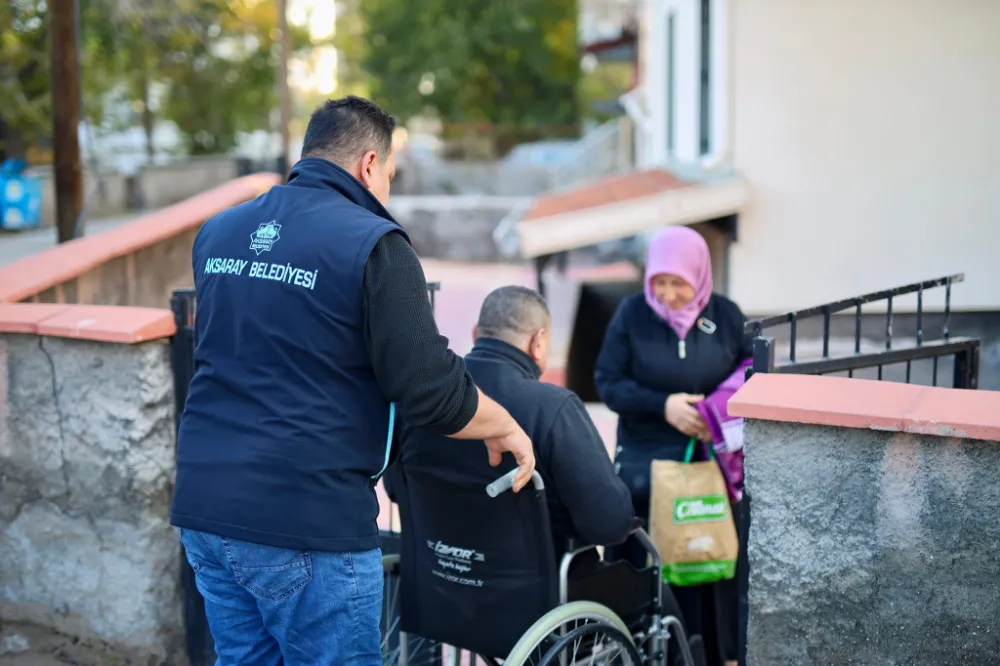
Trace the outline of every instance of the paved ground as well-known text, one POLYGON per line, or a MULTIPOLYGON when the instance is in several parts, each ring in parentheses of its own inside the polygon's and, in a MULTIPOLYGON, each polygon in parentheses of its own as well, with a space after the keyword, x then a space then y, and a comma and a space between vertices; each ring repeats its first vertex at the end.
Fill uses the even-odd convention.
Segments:
POLYGON ((34 626, 16 623, 5 623, 0 628, 0 666, 126 666, 129 662, 98 644, 89 644, 50 632, 34 626))
MULTIPOLYGON (((0 231, 0 266, 1 266, 52 246, 56 244, 56 232, 54 227, 36 230, 26 231, 0 231)), ((88 222, 85 229, 85 235, 92 235, 109 229, 136 218, 140 213, 132 214, 88 222)))

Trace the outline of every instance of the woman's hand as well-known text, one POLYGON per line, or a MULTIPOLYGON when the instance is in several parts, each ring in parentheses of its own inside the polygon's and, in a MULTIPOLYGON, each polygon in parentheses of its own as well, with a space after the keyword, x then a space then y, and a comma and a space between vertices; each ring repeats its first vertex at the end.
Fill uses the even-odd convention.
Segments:
POLYGON ((704 442, 711 441, 711 435, 699 412, 692 405, 705 399, 703 395, 694 395, 683 393, 677 393, 668 397, 664 407, 665 421, 682 433, 690 437, 695 437, 704 442))

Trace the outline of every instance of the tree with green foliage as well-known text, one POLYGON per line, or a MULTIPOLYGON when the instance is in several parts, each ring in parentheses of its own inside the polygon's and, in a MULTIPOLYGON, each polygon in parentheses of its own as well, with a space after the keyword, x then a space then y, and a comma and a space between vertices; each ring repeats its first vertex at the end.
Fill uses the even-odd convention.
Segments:
MULTIPOLYGON (((188 38, 168 61, 161 63, 161 72, 169 87, 163 112, 164 117, 175 122, 184 137, 190 154, 222 153, 234 147, 237 132, 272 127, 272 115, 276 107, 277 15, 275 3, 251 0, 202 0, 196 10, 185 15, 193 25, 188 38)), ((292 50, 298 50, 310 44, 307 31, 292 26, 292 50)))
POLYGON ((370 98, 369 77, 364 70, 365 59, 368 43, 361 12, 357 9, 361 0, 337 0, 336 22, 333 43, 338 55, 337 66, 337 88, 339 96, 352 94, 370 98))
MULTIPOLYGON (((116 20, 122 29, 118 54, 127 60, 124 77, 130 97, 143 112, 143 123, 148 134, 152 132, 153 114, 149 90, 155 83, 166 87, 161 117, 175 123, 184 139, 186 152, 193 155, 226 152, 234 147, 238 132, 271 128, 272 112, 276 105, 277 15, 275 2, 263 0, 131 0, 119 9, 116 20)), ((292 43, 294 50, 309 45, 308 33, 293 26, 292 43)))
MULTIPOLYGON (((275 3, 266 0, 80 0, 81 66, 86 117, 92 122, 100 123, 103 102, 112 90, 141 110, 147 134, 151 135, 153 122, 150 90, 155 84, 166 88, 161 117, 176 123, 190 154, 224 152, 234 147, 237 132, 271 128, 275 101, 277 49, 277 16, 275 3)), ((51 132, 51 107, 47 42, 48 28, 45 0, 0 0, 0 64, 0 116, 6 128, 5 134, 16 138, 7 149, 12 154, 51 132)), ((293 50, 308 45, 308 33, 295 28, 292 36, 293 50)))
POLYGON ((356 22, 356 28, 339 31, 341 55, 356 59, 352 64, 367 78, 370 96, 403 118, 431 112, 447 123, 488 123, 499 133, 513 129, 512 136, 495 136, 502 143, 545 136, 555 126, 577 126, 581 114, 576 88, 580 77, 577 37, 577 6, 575 0, 362 0, 341 22, 356 22))
MULTIPOLYGON (((4 128, 2 149, 6 154, 23 155, 26 148, 51 133, 52 123, 49 74, 48 23, 44 0, 3 0, 0 10, 0 115, 4 128)), ((106 66, 114 29, 107 19, 107 0, 79 0, 80 19, 86 30, 81 31, 80 55, 83 80, 85 112, 91 117, 101 116, 103 95, 114 85, 113 76, 106 66)))

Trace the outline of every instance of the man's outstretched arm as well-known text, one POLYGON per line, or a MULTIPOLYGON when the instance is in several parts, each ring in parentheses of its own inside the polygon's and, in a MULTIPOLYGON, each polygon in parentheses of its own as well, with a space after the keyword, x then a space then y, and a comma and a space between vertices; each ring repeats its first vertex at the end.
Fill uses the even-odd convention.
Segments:
POLYGON ((391 232, 381 238, 370 255, 364 275, 365 321, 364 337, 379 386, 386 399, 399 404, 410 425, 434 429, 446 435, 461 439, 481 439, 485 441, 493 464, 499 464, 501 452, 509 451, 516 457, 520 470, 515 486, 518 490, 527 483, 534 468, 534 457, 530 441, 508 412, 480 391, 466 370, 464 360, 448 348, 448 340, 439 333, 429 301, 426 280, 418 258, 407 241, 399 233, 391 232))

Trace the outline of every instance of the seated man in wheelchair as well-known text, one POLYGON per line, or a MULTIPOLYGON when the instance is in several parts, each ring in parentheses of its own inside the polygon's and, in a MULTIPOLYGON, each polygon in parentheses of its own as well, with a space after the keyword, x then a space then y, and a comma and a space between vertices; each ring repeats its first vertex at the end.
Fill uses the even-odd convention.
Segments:
MULTIPOLYGON (((517 285, 495 289, 483 303, 478 323, 473 331, 475 346, 464 361, 477 386, 508 409, 534 442, 538 469, 545 483, 555 556, 561 558, 571 538, 591 545, 616 545, 623 542, 631 532, 634 513, 629 491, 617 475, 602 439, 581 400, 568 389, 538 381, 547 366, 551 324, 547 304, 537 292, 517 285)), ((414 429, 401 422, 399 428, 401 446, 397 468, 385 476, 387 491, 393 490, 393 477, 403 466, 409 473, 425 473, 445 483, 476 489, 479 493, 509 467, 490 468, 485 450, 478 452, 466 442, 451 447, 447 438, 427 430, 414 429)))
POLYGON ((512 285, 495 290, 485 299, 473 335, 476 342, 465 363, 477 385, 510 412, 534 441, 538 478, 517 495, 507 491, 491 499, 485 487, 515 466, 506 458, 497 469, 489 465, 486 449, 400 423, 398 459, 384 476, 386 492, 399 505, 402 528, 400 608, 402 630, 463 648, 493 658, 505 658, 531 626, 552 609, 575 600, 597 601, 620 617, 621 626, 641 631, 651 616, 676 615, 672 597, 662 598, 658 564, 638 572, 628 562, 602 563, 594 545, 618 545, 637 532, 630 492, 618 477, 603 442, 582 401, 567 389, 538 381, 547 364, 551 322, 547 304, 536 291, 512 285))

